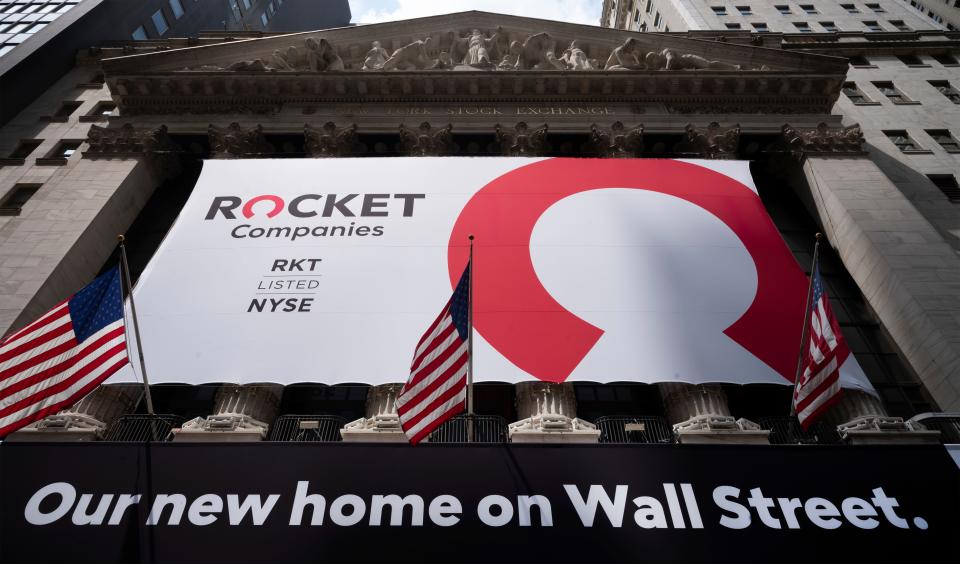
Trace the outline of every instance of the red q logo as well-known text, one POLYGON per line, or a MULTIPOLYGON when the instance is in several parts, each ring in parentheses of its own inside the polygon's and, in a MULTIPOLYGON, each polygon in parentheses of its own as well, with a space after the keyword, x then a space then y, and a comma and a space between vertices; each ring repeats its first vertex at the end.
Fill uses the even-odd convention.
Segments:
POLYGON ((807 280, 781 239, 758 196, 746 186, 721 173, 689 163, 661 160, 549 159, 521 167, 490 182, 470 199, 455 223, 449 242, 448 264, 451 286, 455 285, 467 259, 467 235, 474 234, 477 266, 474 279, 474 327, 497 351, 521 369, 544 381, 564 382, 605 332, 564 308, 547 292, 534 270, 529 244, 535 225, 548 208, 568 196, 592 190, 627 188, 654 191, 685 200, 716 216, 740 239, 756 266, 758 279, 757 292, 748 310, 723 333, 789 380, 793 381, 807 280), (523 192, 524 198, 509 197, 510 193, 523 192), (510 213, 505 213, 504 202, 510 201, 510 213))

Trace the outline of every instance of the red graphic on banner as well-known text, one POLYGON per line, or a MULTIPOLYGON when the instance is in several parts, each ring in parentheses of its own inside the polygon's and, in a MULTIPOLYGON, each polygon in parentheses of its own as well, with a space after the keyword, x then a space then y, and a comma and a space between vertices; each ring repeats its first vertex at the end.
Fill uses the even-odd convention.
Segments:
POLYGON ((487 342, 518 367, 541 380, 562 383, 597 343, 604 331, 561 306, 546 290, 534 271, 529 244, 536 223, 547 209, 566 197, 586 191, 613 188, 631 188, 654 191, 684 199, 715 215, 741 240, 757 267, 758 289, 750 308, 723 333, 792 382, 794 375, 807 280, 767 214, 759 197, 748 187, 727 176, 695 164, 669 160, 643 159, 548 159, 518 168, 492 181, 475 194, 460 213, 450 237, 448 260, 451 287, 456 284, 467 258, 467 235, 475 234, 474 326, 487 342))

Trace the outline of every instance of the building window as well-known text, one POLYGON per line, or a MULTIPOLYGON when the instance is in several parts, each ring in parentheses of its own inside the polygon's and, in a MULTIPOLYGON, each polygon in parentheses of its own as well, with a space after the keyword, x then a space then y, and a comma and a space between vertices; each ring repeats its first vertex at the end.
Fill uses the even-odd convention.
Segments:
POLYGON ((634 21, 634 25, 635 25, 639 24, 641 17, 641 12, 638 8, 635 12, 634 21))
POLYGON ((654 28, 659 28, 660 25, 662 20, 662 19, 660 14, 658 10, 655 15, 654 22, 654 28))
POLYGON ((722 6, 712 6, 711 8, 715 15, 718 16, 726 16, 727 14, 726 7, 722 6))
POLYGON ((932 57, 938 62, 943 65, 958 65, 958 60, 951 54, 949 53, 933 54, 932 57))
POLYGON ((947 197, 952 202, 960 201, 960 187, 955 176, 952 174, 928 174, 927 176, 933 184, 939 188, 947 197))
POLYGON ((647 0, 645 11, 647 14, 651 13, 653 7, 652 0, 647 0))
POLYGON ((135 30, 132 34, 132 38, 135 40, 147 40, 148 38, 145 27, 141 25, 137 28, 135 30))
POLYGON ((776 5, 775 8, 783 15, 789 15, 791 14, 791 10, 789 6, 785 5, 776 5))
POLYGON ((6 158, 20 161, 20 164, 27 157, 37 148, 41 145, 42 141, 41 139, 25 139, 20 141, 13 151, 6 158))
POLYGON ((88 113, 80 117, 80 122, 88 122, 103 121, 112 114, 116 107, 116 103, 109 101, 101 101, 96 104, 88 113))
POLYGON ((889 23, 895 27, 899 31, 908 32, 913 30, 909 26, 905 24, 903 20, 889 20, 889 23))
POLYGON ((82 102, 76 101, 67 101, 61 103, 57 110, 53 115, 49 117, 50 121, 62 122, 66 122, 71 114, 72 115, 82 104, 82 102))
POLYGON ((857 55, 849 58, 850 65, 856 68, 873 68, 875 67, 865 56, 861 55, 857 55))
POLYGON ((867 8, 871 10, 876 13, 883 13, 885 12, 884 8, 879 5, 880 4, 872 3, 867 3, 869 4, 865 4, 867 8))
POLYGON ((873 82, 872 84, 885 96, 892 102, 895 104, 909 104, 914 102, 907 97, 894 86, 892 82, 873 82))
POLYGON ((808 23, 804 22, 794 22, 793 24, 798 31, 802 33, 808 33, 812 31, 808 23))
POLYGON ((960 104, 960 92, 947 81, 929 81, 930 85, 937 89, 942 94, 952 101, 955 104, 960 104))
POLYGON ((907 66, 914 67, 925 67, 930 66, 924 64, 922 60, 916 55, 909 54, 907 55, 898 55, 897 57, 901 62, 907 66))
POLYGON ((750 6, 736 6, 736 8, 740 13, 743 16, 749 16, 753 15, 752 11, 750 6))
POLYGON ((16 184, 0 202, 0 216, 16 216, 20 215, 23 206, 38 190, 42 184, 16 184))
POLYGON ((75 141, 77 140, 69 141, 65 140, 57 144, 57 145, 51 153, 47 155, 46 159, 67 159, 74 155, 81 145, 83 141, 75 141))
POLYGON ((948 153, 960 153, 960 142, 947 130, 926 130, 926 133, 932 138, 948 153))
POLYGON ((166 19, 161 10, 157 10, 151 17, 151 19, 154 25, 158 35, 162 36, 169 28, 166 19))
POLYGON ((885 130, 883 132, 894 145, 896 145, 901 152, 906 153, 917 152, 922 150, 914 141, 905 130, 885 130))
POLYGON ((266 27, 268 23, 268 17, 266 12, 262 12, 260 18, 263 26, 266 27))
POLYGON ((645 21, 640 24, 639 31, 643 32, 647 31, 647 24, 645 21))
POLYGON ((867 30, 873 32, 879 32, 884 31, 882 27, 875 21, 864 21, 863 23, 867 30))
POLYGON ((859 9, 853 4, 841 4, 840 6, 848 12, 848 13, 853 14, 860 13, 859 9))
POLYGON ((741 24, 737 23, 726 23, 726 28, 729 30, 737 30, 741 29, 741 24))
POLYGON ((800 5, 799 7, 807 14, 814 15, 812 14, 817 14, 818 12, 814 5, 800 5))
POLYGON ((251 8, 251 4, 250 0, 243 0, 243 2, 245 9, 249 10, 251 8))
POLYGON ((855 105, 861 105, 874 104, 859 88, 854 82, 847 82, 843 84, 842 89, 843 94, 855 105))
POLYGON ((820 24, 824 29, 825 31, 830 32, 835 32, 839 31, 839 29, 835 24, 834 22, 820 22, 820 24))
POLYGON ((180 0, 169 0, 169 4, 170 8, 175 20, 180 19, 184 14, 184 10, 180 0))
POLYGON ((268 11, 271 17, 274 15, 276 10, 274 2, 271 1, 268 5, 268 11))
POLYGON ((768 32, 769 30, 768 26, 766 23, 758 22, 757 23, 753 23, 751 24, 753 27, 755 31, 763 33, 764 32, 768 32))

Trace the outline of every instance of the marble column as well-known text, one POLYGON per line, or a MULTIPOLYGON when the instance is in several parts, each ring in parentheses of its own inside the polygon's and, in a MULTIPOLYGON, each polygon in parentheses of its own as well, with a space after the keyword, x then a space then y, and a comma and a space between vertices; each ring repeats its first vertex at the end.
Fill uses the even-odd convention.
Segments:
POLYGON ((143 393, 143 386, 136 384, 116 384, 100 386, 72 406, 32 424, 8 436, 6 440, 11 441, 89 441, 102 439, 107 429, 119 416, 133 412, 143 393))
POLYGON ((179 429, 174 429, 174 440, 181 442, 233 442, 256 441, 265 439, 270 425, 276 417, 284 386, 277 384, 252 384, 248 385, 224 384, 218 389, 215 399, 214 413, 206 418, 199 417, 187 422, 179 429))
POLYGON ((730 412, 725 392, 719 384, 707 384, 697 385, 682 383, 662 383, 657 385, 664 403, 666 414, 680 443, 756 443, 763 444, 768 443, 769 431, 761 430, 757 424, 745 419, 735 419, 730 412))
POLYGON ((830 424, 836 425, 837 430, 843 440, 853 444, 878 444, 895 442, 924 443, 937 443, 939 433, 925 430, 922 426, 905 421, 900 417, 889 417, 879 398, 871 394, 856 389, 844 389, 841 400, 825 414, 825 420, 830 424))
POLYGON ((537 381, 517 383, 515 387, 516 408, 520 420, 509 425, 509 434, 511 442, 562 442, 593 443, 598 442, 600 433, 593 424, 576 417, 576 401, 572 383, 557 384, 537 381))
POLYGON ((351 442, 406 442, 407 438, 402 431, 395 403, 398 395, 403 387, 403 383, 390 383, 370 387, 367 395, 365 417, 356 420, 345 425, 340 432, 344 441, 351 442))

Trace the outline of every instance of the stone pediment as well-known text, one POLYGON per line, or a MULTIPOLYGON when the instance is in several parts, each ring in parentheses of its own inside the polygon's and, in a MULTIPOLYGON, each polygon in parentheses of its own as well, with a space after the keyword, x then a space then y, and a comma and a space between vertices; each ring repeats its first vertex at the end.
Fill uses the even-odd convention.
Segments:
POLYGON ((107 59, 103 63, 107 81, 120 106, 127 113, 161 111, 157 105, 165 105, 164 113, 194 111, 206 99, 211 111, 267 111, 278 104, 338 101, 459 98, 508 95, 517 98, 558 99, 617 98, 633 101, 669 96, 673 101, 703 104, 704 98, 725 97, 758 106, 775 99, 781 104, 804 104, 806 108, 828 109, 836 98, 847 69, 846 59, 664 34, 634 32, 482 12, 467 12, 393 22, 244 40, 107 59))

